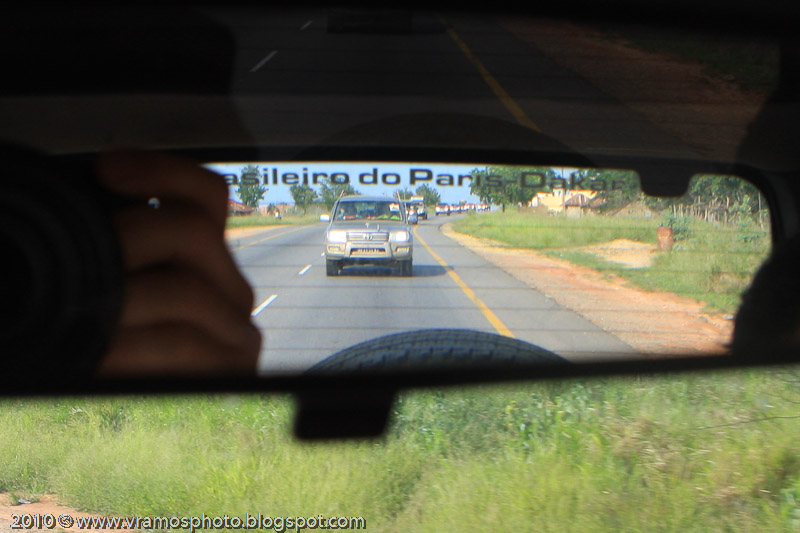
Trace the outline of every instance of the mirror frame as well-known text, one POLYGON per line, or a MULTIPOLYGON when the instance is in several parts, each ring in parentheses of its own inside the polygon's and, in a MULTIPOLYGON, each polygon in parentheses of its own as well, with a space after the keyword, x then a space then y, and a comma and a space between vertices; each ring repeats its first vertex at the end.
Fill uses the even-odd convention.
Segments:
MULTIPOLYGON (((295 392, 329 390, 396 390, 410 388, 518 381, 707 370, 795 363, 800 362, 800 353, 760 353, 748 358, 676 356, 644 361, 603 361, 551 367, 517 365, 513 367, 477 368, 398 372, 389 374, 356 375, 327 374, 275 375, 244 377, 195 378, 181 377, 112 379, 59 379, 52 377, 37 379, 38 387, 31 387, 27 380, 11 380, 0 394, 4 396, 36 396, 56 394, 103 394, 218 392, 295 392)), ((650 176, 658 182, 657 188, 682 193, 682 186, 696 173, 731 174, 747 179, 762 191, 771 212, 773 245, 777 246, 787 238, 786 228, 791 226, 798 206, 791 203, 794 199, 783 196, 778 209, 777 192, 786 189, 785 176, 773 175, 751 166, 722 162, 627 156, 586 156, 572 153, 435 148, 421 149, 370 147, 323 147, 282 147, 166 150, 172 153, 189 157, 201 163, 234 163, 244 161, 323 161, 466 163, 544 166, 593 166, 634 170, 639 173, 643 191, 650 176), (678 185, 664 183, 665 168, 674 170, 678 185), (650 174, 655 167, 661 170, 650 174)), ((51 156, 61 163, 73 165, 91 163, 93 154, 51 156)))

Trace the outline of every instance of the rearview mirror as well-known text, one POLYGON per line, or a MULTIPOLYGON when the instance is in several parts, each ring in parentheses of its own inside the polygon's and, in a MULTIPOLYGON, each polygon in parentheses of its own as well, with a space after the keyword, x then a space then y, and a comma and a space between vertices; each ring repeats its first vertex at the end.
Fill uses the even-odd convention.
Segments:
MULTIPOLYGON (((479 369, 482 379, 492 375, 521 376, 521 368, 573 376, 583 368, 612 368, 617 362, 655 369, 664 361, 692 357, 700 364, 729 364, 734 319, 743 293, 771 250, 771 218, 768 202, 754 185, 721 167, 674 160, 640 162, 622 159, 596 166, 492 163, 367 161, 258 161, 246 163, 248 184, 255 179, 268 193, 262 201, 270 207, 231 213, 226 239, 231 253, 256 295, 251 315, 263 338, 260 360, 252 375, 263 380, 339 378, 353 374, 440 376, 479 369), (682 196, 654 197, 642 193, 641 182, 664 179, 671 171, 685 185, 682 196), (430 209, 426 224, 417 226, 415 212, 403 220, 404 205, 397 197, 422 196, 426 206, 459 206, 459 210, 430 209), (261 215, 261 211, 281 213, 281 218, 261 215)), ((207 162, 206 166, 229 181, 232 205, 243 181, 241 161, 207 162)), ((213 381, 221 376, 194 371, 194 377, 213 381)))
MULTIPOLYGON (((661 360, 672 356, 728 356, 735 316, 741 295, 772 247, 768 204, 755 186, 741 178, 681 161, 649 161, 641 166, 498 165, 489 163, 305 162, 254 162, 276 202, 290 202, 289 189, 299 178, 318 198, 296 210, 325 209, 342 196, 334 223, 328 230, 307 228, 280 239, 278 232, 250 237, 263 253, 256 262, 252 252, 233 252, 257 289, 254 319, 266 336, 258 373, 339 373, 480 365, 486 368, 532 363, 584 364, 661 360), (425 226, 416 226, 407 238, 371 201, 399 196, 424 195, 424 205, 459 205, 457 218, 442 209, 432 210, 425 226), (664 180, 671 172, 684 196, 654 197, 642 193, 641 180, 664 180), (296 268, 297 280, 277 282, 288 268, 296 268)), ((235 185, 240 163, 208 165, 235 185)), ((419 217, 411 211, 407 223, 416 224, 419 217)), ((329 223, 332 217, 323 213, 318 219, 329 223)), ((238 240, 240 250, 248 245, 238 240)))

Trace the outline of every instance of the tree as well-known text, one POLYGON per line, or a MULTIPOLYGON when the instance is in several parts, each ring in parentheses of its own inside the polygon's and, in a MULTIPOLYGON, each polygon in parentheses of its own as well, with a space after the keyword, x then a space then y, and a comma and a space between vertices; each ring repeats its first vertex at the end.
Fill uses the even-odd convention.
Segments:
POLYGON ((260 179, 260 173, 258 165, 251 165, 244 166, 241 170, 241 177, 239 181, 239 186, 237 190, 237 194, 244 205, 255 208, 263 198, 268 189, 261 184, 260 179))
POLYGON ((570 186, 589 183, 601 184, 603 188, 599 190, 595 198, 602 201, 602 211, 614 210, 622 207, 643 197, 638 176, 635 172, 627 170, 620 170, 596 168, 578 169, 570 177, 570 186))
POLYGON ((416 188, 416 196, 422 196, 423 200, 426 205, 435 205, 441 203, 441 197, 438 191, 437 191, 432 187, 426 184, 424 184, 416 188))
POLYGON ((409 199, 410 197, 414 195, 410 189, 406 187, 405 188, 397 190, 397 195, 398 195, 400 199, 404 201, 409 199))
POLYGON ((691 181, 685 195, 675 198, 648 198, 647 202, 659 210, 670 209, 672 217, 690 217, 706 221, 728 225, 751 222, 760 224, 763 220, 763 210, 768 206, 755 186, 738 177, 722 175, 695 175, 691 181))
POLYGON ((539 167, 523 169, 516 167, 488 167, 482 170, 475 169, 472 173, 474 178, 470 186, 470 192, 483 202, 501 206, 504 212, 507 205, 527 204, 538 190, 549 190, 547 183, 551 182, 557 176, 551 167, 539 167), (522 186, 523 180, 522 176, 523 172, 537 173, 544 177, 542 187, 522 186))
POLYGON ((308 208, 317 197, 317 193, 310 186, 303 184, 304 185, 295 184, 290 189, 290 193, 296 206, 302 208, 304 216, 306 213, 308 208))
POLYGON ((761 207, 762 202, 759 202, 759 191, 753 185, 738 177, 721 175, 700 175, 693 179, 688 192, 688 201, 691 215, 709 221, 721 222, 728 224, 744 221, 751 218, 761 207))
POLYGON ((345 184, 335 183, 329 184, 327 179, 321 181, 318 196, 321 202, 327 210, 331 209, 338 198, 343 195, 355 195, 360 193, 356 190, 349 183, 345 184))

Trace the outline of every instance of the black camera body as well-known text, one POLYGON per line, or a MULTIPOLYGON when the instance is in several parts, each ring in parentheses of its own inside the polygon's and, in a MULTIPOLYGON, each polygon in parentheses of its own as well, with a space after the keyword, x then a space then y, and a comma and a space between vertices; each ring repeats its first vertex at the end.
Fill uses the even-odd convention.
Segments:
POLYGON ((0 148, 4 174, 0 179, 0 274, 3 280, 0 298, 0 314, 6 318, 0 323, 0 347, 11 370, 27 371, 43 377, 90 378, 95 372, 99 360, 107 350, 120 316, 124 277, 121 253, 111 222, 111 215, 119 205, 115 197, 102 189, 95 181, 90 158, 70 158, 46 157, 27 149, 5 146, 0 148))

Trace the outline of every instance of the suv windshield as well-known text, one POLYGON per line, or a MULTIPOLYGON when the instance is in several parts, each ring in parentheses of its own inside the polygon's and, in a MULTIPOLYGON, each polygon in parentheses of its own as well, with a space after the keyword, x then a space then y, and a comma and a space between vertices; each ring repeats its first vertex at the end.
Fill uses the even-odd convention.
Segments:
POLYGON ((344 201, 339 203, 333 218, 338 221, 359 220, 392 220, 401 221, 403 218, 399 203, 395 202, 376 200, 369 200, 365 201, 344 201))

